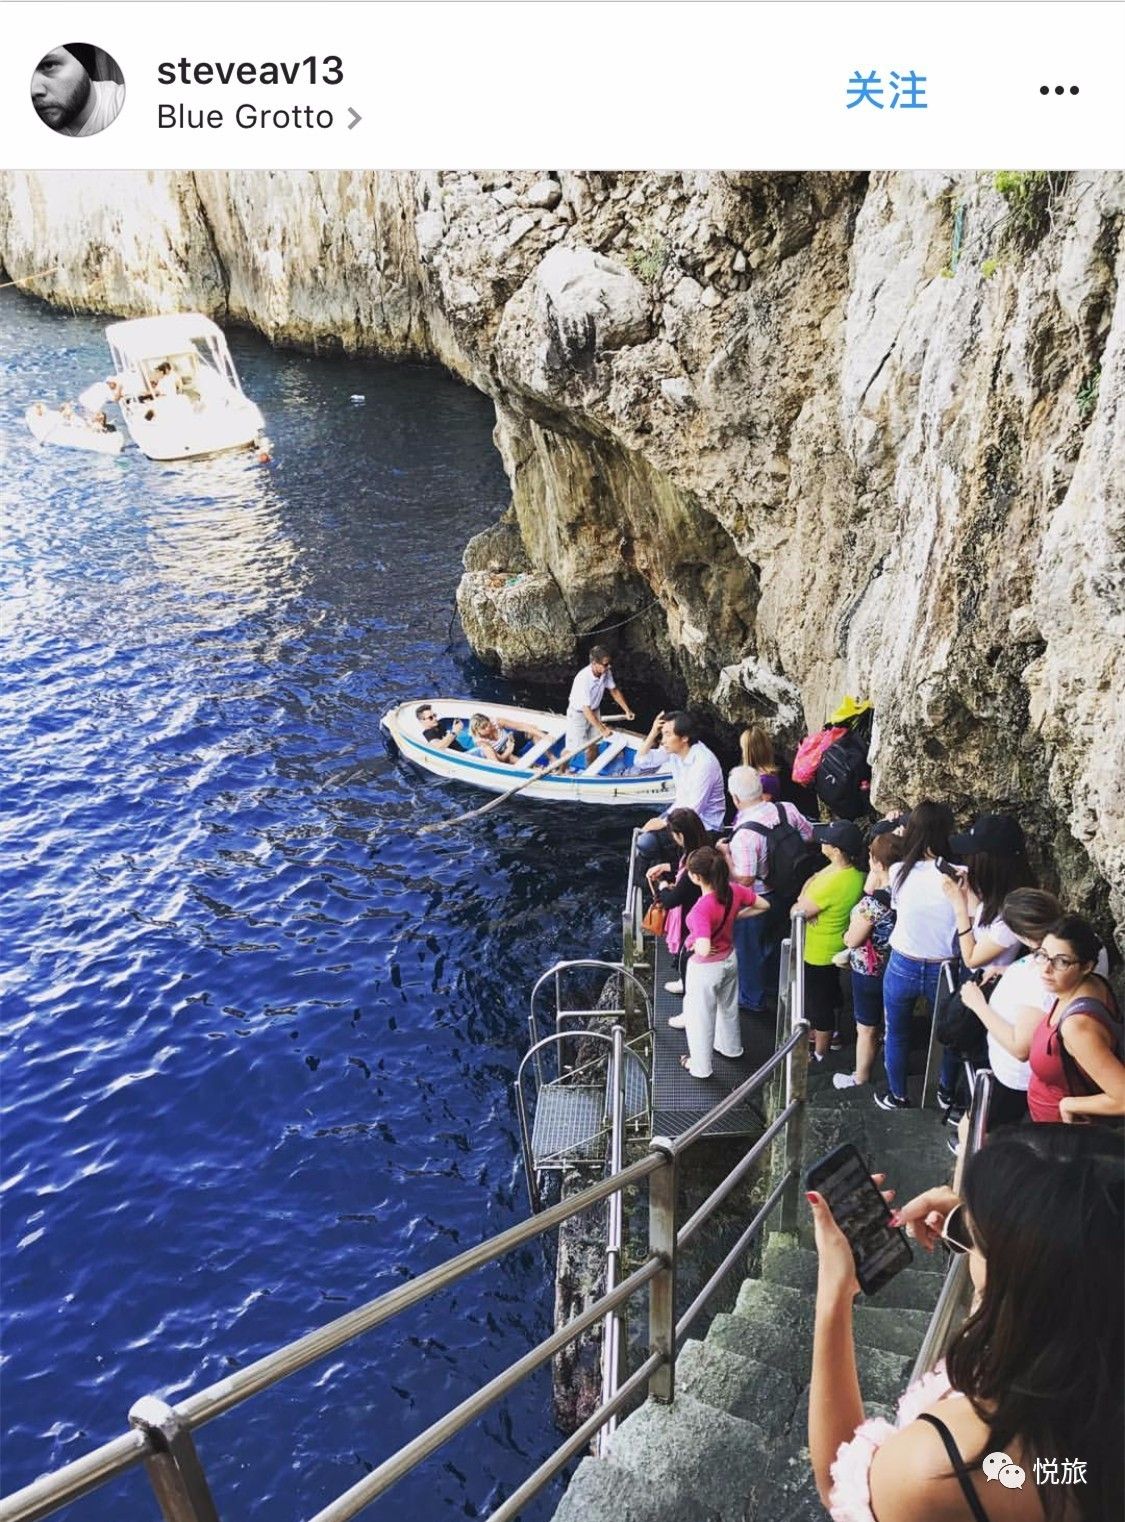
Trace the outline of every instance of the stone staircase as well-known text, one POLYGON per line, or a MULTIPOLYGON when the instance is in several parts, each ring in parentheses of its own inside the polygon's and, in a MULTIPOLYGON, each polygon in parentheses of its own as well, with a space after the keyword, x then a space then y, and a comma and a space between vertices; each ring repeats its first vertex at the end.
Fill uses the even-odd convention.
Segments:
MULTIPOLYGON (((554 1517, 556 1522, 797 1522, 827 1517, 817 1497, 807 1450, 807 1411, 816 1266, 810 1220, 795 1237, 775 1232, 764 1243, 759 1276, 743 1281, 733 1310, 715 1316, 703 1338, 687 1340, 678 1358, 676 1399, 670 1407, 647 1402, 625 1419, 612 1438, 608 1457, 582 1460, 554 1517)), ((948 1132, 934 1111, 883 1112, 873 1104, 871 1088, 835 1091, 824 1068, 810 1074, 804 1167, 843 1141, 854 1141, 873 1168, 885 1170, 901 1201, 951 1176, 953 1160, 947 1149, 948 1132)), ((855 1312, 857 1359, 866 1412, 890 1416, 906 1383, 940 1288, 945 1259, 915 1251, 915 1261, 869 1302, 859 1299, 855 1312)))

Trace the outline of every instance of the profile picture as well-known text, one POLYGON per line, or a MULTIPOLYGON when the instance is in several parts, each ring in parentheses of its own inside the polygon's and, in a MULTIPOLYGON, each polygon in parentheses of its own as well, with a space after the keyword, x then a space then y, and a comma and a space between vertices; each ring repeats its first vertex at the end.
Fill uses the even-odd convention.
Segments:
POLYGON ((34 109, 44 123, 59 134, 76 137, 94 136, 114 123, 124 103, 125 91, 123 76, 115 60, 104 50, 92 44, 69 42, 52 49, 39 60, 31 80, 31 98, 34 109))

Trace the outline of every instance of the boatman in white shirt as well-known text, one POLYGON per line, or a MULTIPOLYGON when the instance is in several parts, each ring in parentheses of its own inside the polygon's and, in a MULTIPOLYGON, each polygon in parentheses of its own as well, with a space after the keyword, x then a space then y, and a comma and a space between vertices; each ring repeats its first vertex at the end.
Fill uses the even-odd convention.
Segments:
POLYGON ((570 753, 586 744, 585 765, 591 765, 598 754, 598 737, 612 738, 613 732, 602 719, 599 711, 604 694, 608 690, 627 719, 633 720, 634 712, 616 684, 612 672, 611 654, 603 645, 591 647, 589 664, 577 673, 572 684, 567 706, 565 751, 570 753))
POLYGON ((106 406, 112 403, 119 403, 122 399, 121 385, 116 377, 110 377, 105 380, 96 382, 84 389, 78 396, 78 404, 91 419, 100 413, 104 413, 106 406))
POLYGON ((637 852, 645 868, 660 862, 676 865, 680 854, 665 821, 672 809, 689 809, 694 811, 708 830, 714 832, 722 827, 727 807, 722 768, 714 753, 698 737, 698 725, 693 716, 683 711, 658 714, 635 758, 635 769, 641 771, 670 769, 675 785, 674 797, 667 810, 646 823, 637 842, 637 852))
POLYGON ((98 79, 98 50, 89 44, 75 43, 54 48, 39 61, 32 78, 31 95, 34 108, 44 123, 60 134, 77 137, 91 136, 101 132, 115 120, 124 102, 125 86, 111 79, 98 79))

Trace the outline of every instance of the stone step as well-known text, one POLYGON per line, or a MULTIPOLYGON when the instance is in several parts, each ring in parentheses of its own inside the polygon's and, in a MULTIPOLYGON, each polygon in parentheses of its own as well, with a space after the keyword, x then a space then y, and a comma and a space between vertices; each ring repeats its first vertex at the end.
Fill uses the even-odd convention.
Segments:
POLYGON ((655 1480, 606 1458, 587 1457, 581 1462, 571 1478, 554 1516, 555 1522, 719 1522, 719 1511, 703 1508, 677 1486, 655 1480))
POLYGON ((788 1431, 799 1392, 799 1385, 791 1375, 778 1368, 711 1342, 689 1340, 677 1357, 676 1380, 677 1396, 687 1394, 745 1420, 753 1421, 770 1442, 788 1431))
MULTIPOLYGON (((772 1313, 759 1314, 725 1313, 716 1316, 708 1332, 708 1340, 730 1351, 768 1363, 806 1384, 811 1370, 811 1334, 796 1335, 793 1326, 778 1322, 772 1313)), ((906 1384, 913 1361, 911 1357, 863 1343, 857 1340, 856 1354, 862 1388, 865 1399, 894 1407, 906 1384)))
POLYGON ((753 1513, 748 1515, 747 1522, 821 1522, 829 1516, 820 1503, 808 1449, 803 1442, 776 1456, 767 1478, 767 1490, 753 1513))
MULTIPOLYGON (((765 1280, 814 1294, 817 1282, 818 1258, 815 1249, 800 1247, 793 1238, 776 1234, 767 1239, 763 1254, 761 1276, 765 1280)), ((858 1302, 881 1308, 895 1307, 933 1312, 941 1282, 935 1274, 920 1267, 913 1267, 902 1271, 870 1299, 858 1302)), ((915 1248, 915 1257, 929 1257, 915 1248)))
POLYGON ((683 1392, 669 1407, 650 1400, 625 1420, 610 1440, 609 1455, 615 1465, 628 1469, 663 1487, 674 1488, 692 1498, 692 1516, 716 1517, 721 1522, 743 1522, 763 1489, 769 1458, 769 1442, 756 1425, 683 1392))
MULTIPOLYGON (((852 1310, 855 1342, 905 1356, 914 1356, 923 1339, 930 1317, 926 1310, 890 1308, 884 1309, 869 1303, 857 1302, 852 1310)), ((755 1317, 773 1317, 811 1339, 814 1307, 814 1299, 805 1291, 762 1279, 751 1279, 743 1282, 734 1309, 734 1314, 755 1317)))
MULTIPOLYGON (((810 1104, 806 1114, 805 1156, 810 1161, 845 1141, 852 1141, 875 1162, 884 1164, 889 1160, 925 1162, 938 1168, 941 1180, 947 1179, 952 1171, 953 1159, 947 1148, 950 1128, 942 1123, 936 1111, 917 1111, 889 1112, 881 1110, 870 1101, 865 1104, 852 1102, 818 1108, 810 1104), (869 1155, 878 1151, 879 1157, 869 1155)), ((858 1091, 844 1091, 845 1100, 858 1091)))

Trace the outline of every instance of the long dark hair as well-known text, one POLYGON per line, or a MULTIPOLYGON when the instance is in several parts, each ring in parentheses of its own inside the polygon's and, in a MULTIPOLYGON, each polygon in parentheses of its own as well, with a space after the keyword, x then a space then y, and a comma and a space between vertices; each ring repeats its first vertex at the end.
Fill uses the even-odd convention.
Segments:
POLYGON ((911 811, 903 836, 903 858, 896 882, 900 888, 915 866, 930 852, 935 856, 949 856, 949 837, 955 824, 949 806, 930 800, 924 800, 911 811))
POLYGON ((980 923, 983 928, 1002 915, 1003 902, 1012 890, 1035 886, 1034 877, 1028 860, 1022 851, 1015 855, 997 855, 987 852, 972 853, 966 859, 968 885, 981 903, 980 923))
POLYGON ((667 827, 682 838, 681 861, 685 861, 693 852, 710 844, 710 836, 700 817, 694 810, 686 808, 671 809, 666 818, 667 827))
POLYGON ((713 847, 705 846, 692 852, 686 862, 688 872, 700 878, 725 908, 730 904, 732 898, 729 869, 726 859, 713 847))
POLYGON ((945 1360, 953 1389, 965 1394, 990 1432, 974 1462, 1018 1439, 1028 1471, 1034 1460, 1076 1456, 1087 1461, 1085 1484, 1042 1486, 1038 1494, 1048 1522, 1102 1522, 1125 1512, 1125 1483, 1120 1436, 1125 1414, 1120 1371, 1125 1354, 1125 1159, 1120 1138, 1094 1127, 1041 1124, 1001 1132, 968 1162, 962 1189, 974 1235, 988 1267, 981 1302, 957 1335, 945 1360))

